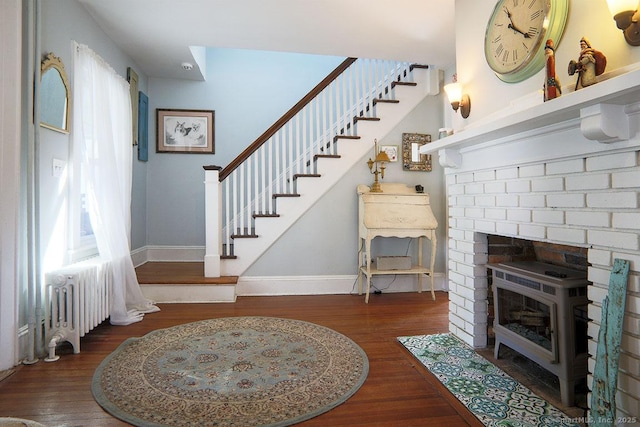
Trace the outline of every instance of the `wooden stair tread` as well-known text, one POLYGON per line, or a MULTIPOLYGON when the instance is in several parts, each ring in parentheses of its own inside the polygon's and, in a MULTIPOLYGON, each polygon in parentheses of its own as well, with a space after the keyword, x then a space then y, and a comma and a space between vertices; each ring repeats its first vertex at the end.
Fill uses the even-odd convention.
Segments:
POLYGON ((380 118, 378 117, 371 117, 357 116, 353 118, 355 122, 360 121, 380 121, 380 118))
POLYGON ((375 98, 373 102, 374 104, 381 103, 392 103, 396 104, 400 102, 399 100, 391 99, 383 99, 375 98))
POLYGON ((361 139, 361 137, 356 135, 337 135, 334 137, 334 141, 340 139, 352 139, 354 140, 361 139))
POLYGON ((321 174, 294 174, 293 179, 294 177, 294 180, 299 178, 308 177, 321 177, 321 174))
POLYGON ((417 83, 413 82, 407 82, 396 81, 392 82, 392 87, 399 86, 397 85, 404 86, 417 86, 417 83))
POLYGON ((256 234, 233 234, 230 236, 232 239, 241 238, 257 238, 260 236, 256 234))
POLYGON ((280 217, 280 215, 276 213, 256 213, 252 214, 253 219, 254 218, 273 218, 280 217))
POLYGON ((275 198, 284 197, 300 197, 300 194, 294 193, 276 193, 278 194, 273 194, 272 196, 275 200, 275 198))
POLYGON ((141 285, 150 284, 198 285, 230 285, 237 284, 238 276, 208 277, 204 277, 204 262, 148 262, 135 268, 138 281, 141 285))

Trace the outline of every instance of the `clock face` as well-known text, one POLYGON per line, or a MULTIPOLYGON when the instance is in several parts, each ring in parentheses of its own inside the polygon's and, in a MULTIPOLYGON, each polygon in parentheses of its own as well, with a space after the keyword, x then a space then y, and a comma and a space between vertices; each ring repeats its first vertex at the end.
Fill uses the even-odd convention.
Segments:
POLYGON ((507 82, 515 82, 524 80, 539 71, 544 65, 544 46, 547 39, 552 38, 557 47, 565 25, 568 8, 568 0, 499 0, 487 25, 485 37, 485 56, 488 64, 498 77, 507 82))

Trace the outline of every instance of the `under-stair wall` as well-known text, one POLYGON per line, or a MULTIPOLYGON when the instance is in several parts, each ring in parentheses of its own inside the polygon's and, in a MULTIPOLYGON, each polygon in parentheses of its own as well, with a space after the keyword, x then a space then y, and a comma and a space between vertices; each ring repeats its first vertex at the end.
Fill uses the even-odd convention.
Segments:
POLYGON ((436 95, 439 91, 438 71, 424 67, 417 67, 406 64, 393 63, 380 66, 370 75, 354 84, 361 85, 369 78, 371 88, 343 88, 348 93, 361 92, 351 104, 330 111, 333 101, 323 101, 327 112, 323 115, 321 110, 318 119, 329 123, 327 129, 312 131, 299 124, 283 132, 293 134, 293 142, 279 149, 267 148, 255 158, 238 167, 236 176, 225 177, 215 192, 207 192, 207 206, 218 206, 216 214, 207 214, 207 234, 217 234, 216 239, 207 239, 205 262, 205 275, 227 275, 240 276, 289 228, 347 173, 357 163, 368 154, 372 154, 375 139, 381 140, 428 95, 436 95), (289 164, 280 167, 283 173, 272 173, 266 177, 256 177, 249 171, 253 168, 260 168, 260 164, 272 165, 289 159, 289 164), (305 132, 315 140, 311 148, 300 148, 295 132, 305 132), (299 167, 301 157, 308 169, 299 167), (232 212, 230 206, 243 213, 232 212), (337 120, 327 120, 328 115, 337 120), (236 208, 243 201, 244 207, 236 208))

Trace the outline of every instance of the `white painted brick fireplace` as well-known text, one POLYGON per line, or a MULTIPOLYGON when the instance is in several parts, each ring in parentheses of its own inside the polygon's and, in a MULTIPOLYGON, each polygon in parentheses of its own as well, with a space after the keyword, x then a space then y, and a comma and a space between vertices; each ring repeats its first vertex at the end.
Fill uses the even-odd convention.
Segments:
POLYGON ((487 270, 488 252, 487 235, 491 234, 586 248, 588 253, 589 307, 589 371, 593 372, 603 297, 607 295, 609 277, 614 258, 631 260, 618 382, 617 406, 620 415, 637 416, 640 412, 640 72, 636 69, 619 73, 595 85, 545 103, 518 107, 469 126, 456 134, 430 144, 422 152, 438 153, 441 163, 445 168, 448 196, 448 280, 450 304, 450 331, 474 347, 485 347, 487 343, 487 270))

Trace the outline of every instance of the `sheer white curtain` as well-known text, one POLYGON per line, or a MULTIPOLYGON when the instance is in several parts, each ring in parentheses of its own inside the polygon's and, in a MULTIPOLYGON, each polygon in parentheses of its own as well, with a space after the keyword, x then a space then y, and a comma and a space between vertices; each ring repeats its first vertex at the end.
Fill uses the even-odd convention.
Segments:
POLYGON ((92 226, 101 258, 111 264, 113 279, 113 289, 111 305, 111 323, 124 325, 140 321, 144 314, 160 310, 142 295, 130 254, 130 235, 131 219, 130 215, 132 176, 132 127, 131 102, 128 82, 121 77, 99 56, 85 45, 73 42, 73 73, 74 83, 72 133, 74 164, 82 166, 86 187, 88 207, 92 226))

